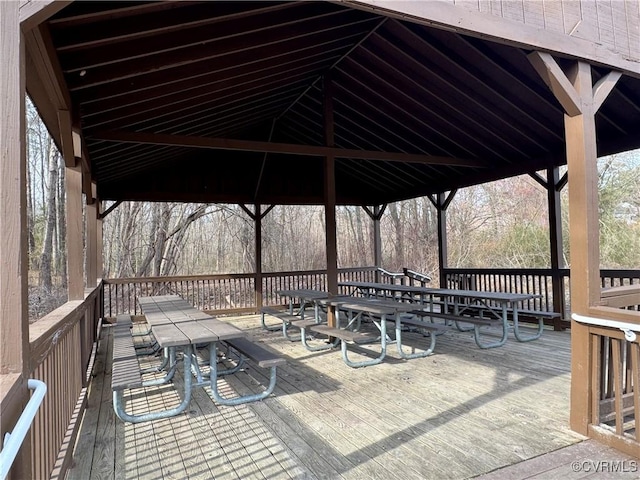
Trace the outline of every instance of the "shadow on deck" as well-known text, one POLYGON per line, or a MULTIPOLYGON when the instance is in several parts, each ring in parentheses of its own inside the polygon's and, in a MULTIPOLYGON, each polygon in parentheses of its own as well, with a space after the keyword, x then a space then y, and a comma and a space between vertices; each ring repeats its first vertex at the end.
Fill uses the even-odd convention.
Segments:
MULTIPOLYGON (((83 420, 69 479, 122 478, 284 479, 288 478, 439 479, 462 479, 493 472, 491 478, 527 478, 567 470, 573 457, 551 454, 549 462, 540 456, 577 443, 584 439, 568 429, 569 396, 570 332, 545 331, 540 340, 522 344, 510 337, 505 347, 489 350, 477 349, 470 333, 449 332, 439 337, 435 355, 426 358, 403 361, 397 355, 394 344, 389 346, 389 361, 362 369, 351 369, 342 362, 339 351, 309 353, 298 343, 291 343, 278 332, 261 331, 257 315, 227 319, 287 358, 289 363, 279 369, 275 395, 263 401, 236 407, 216 406, 205 389, 195 389, 189 412, 174 418, 134 425, 121 422, 113 414, 110 385, 111 329, 104 329, 89 395, 89 406, 83 420), (495 470, 517 463, 519 469, 495 470)), ((180 401, 172 387, 146 389, 129 400, 137 413, 180 401)), ((242 372, 220 381, 221 391, 256 391, 257 382, 265 383, 267 372, 250 365, 242 372)), ((603 447, 599 456, 590 449, 591 460, 621 460, 603 447)), ((426 346, 426 341, 416 334, 416 346, 426 346)))

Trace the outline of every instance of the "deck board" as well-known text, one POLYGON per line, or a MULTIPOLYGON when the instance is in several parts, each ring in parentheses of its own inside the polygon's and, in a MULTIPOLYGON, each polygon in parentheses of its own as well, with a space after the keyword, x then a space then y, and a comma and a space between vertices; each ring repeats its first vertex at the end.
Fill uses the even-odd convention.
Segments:
MULTIPOLYGON (((355 370, 343 364, 339 351, 308 352, 297 342, 289 342, 278 332, 263 332, 258 315, 230 319, 254 339, 287 358, 287 364, 278 368, 278 380, 274 395, 260 402, 233 407, 214 404, 208 389, 196 388, 188 412, 174 418, 134 425, 116 419, 112 409, 109 373, 110 328, 104 329, 93 383, 89 392, 89 414, 85 415, 69 479, 106 478, 298 479, 302 478, 385 479, 463 479, 485 474, 488 478, 501 478, 498 472, 505 472, 506 478, 527 478, 546 471, 562 474, 570 467, 567 463, 535 460, 581 443, 584 438, 568 429, 570 350, 570 333, 546 330, 540 340, 524 344, 514 341, 512 334, 504 347, 488 350, 477 349, 470 333, 448 332, 438 338, 435 355, 406 361, 398 358, 394 343, 388 346, 388 357, 382 364, 355 370)), ((223 395, 254 391, 267 381, 268 371, 249 364, 241 372, 218 380, 223 395)), ((150 388, 135 395, 132 405, 137 413, 176 404, 180 399, 171 385, 154 391, 150 388)), ((425 348, 427 340, 417 334, 406 335, 407 343, 425 348)), ((602 446, 603 460, 613 460, 611 451, 602 446)), ((375 345, 363 348, 375 352, 375 345)))

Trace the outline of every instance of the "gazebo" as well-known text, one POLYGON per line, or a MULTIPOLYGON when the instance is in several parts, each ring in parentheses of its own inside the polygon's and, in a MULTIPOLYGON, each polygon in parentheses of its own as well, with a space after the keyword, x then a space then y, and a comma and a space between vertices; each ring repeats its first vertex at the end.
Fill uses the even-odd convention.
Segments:
MULTIPOLYGON (((387 203, 427 195, 438 210, 441 277, 446 266, 446 209, 458 188, 523 174, 532 175, 548 192, 552 268, 561 269, 560 189, 567 183, 569 190, 572 312, 622 322, 618 328, 572 322, 571 429, 640 456, 640 441, 624 434, 625 417, 640 414, 636 385, 639 377, 637 340, 621 355, 624 333, 640 322, 639 312, 619 308, 640 304, 638 288, 602 293, 599 270, 597 157, 640 147, 640 10, 638 1, 616 2, 483 2, 396 2, 381 0, 319 2, 81 2, 29 1, 0 3, 1 59, 0 124, 2 204, 0 306, 2 431, 11 430, 29 396, 27 379, 44 374, 73 386, 73 394, 58 393, 50 417, 62 440, 74 410, 82 409, 81 393, 95 338, 94 324, 101 315, 100 295, 103 201, 164 201, 238 203, 244 206, 256 222, 256 282, 261 284, 260 223, 272 204, 325 205, 328 291, 337 294, 336 209, 338 205, 363 206, 377 227, 387 203), (29 328, 27 303, 24 93, 31 97, 66 163, 69 299, 54 321, 29 328), (613 432, 599 428, 599 400, 603 337, 613 345, 611 359, 617 423, 613 432), (628 366, 632 379, 622 386, 622 364, 628 366), (83 244, 83 202, 86 209, 86 250, 83 244), (66 355, 51 355, 59 347, 66 355)), ((48 459, 33 465, 26 446, 15 465, 17 476, 35 477, 52 470, 61 440, 41 438, 48 459)), ((381 264, 378 232, 375 263, 381 264)))

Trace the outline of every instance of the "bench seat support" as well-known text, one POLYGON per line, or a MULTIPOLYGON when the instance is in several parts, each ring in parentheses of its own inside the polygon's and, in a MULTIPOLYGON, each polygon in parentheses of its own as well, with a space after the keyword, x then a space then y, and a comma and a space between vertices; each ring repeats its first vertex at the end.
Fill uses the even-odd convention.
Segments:
MULTIPOLYGON (((277 356, 249 340, 240 338, 241 339, 229 339, 224 342, 243 356, 252 359, 260 367, 270 369, 270 378, 269 383, 265 390, 259 393, 244 395, 232 398, 226 398, 221 395, 218 389, 217 382, 218 371, 216 349, 214 345, 210 348, 210 387, 215 401, 223 405, 231 406, 238 405, 261 400, 271 395, 275 387, 277 376, 276 367, 283 364, 287 361, 277 356)), ((234 368, 229 371, 236 371, 240 368, 234 368)))

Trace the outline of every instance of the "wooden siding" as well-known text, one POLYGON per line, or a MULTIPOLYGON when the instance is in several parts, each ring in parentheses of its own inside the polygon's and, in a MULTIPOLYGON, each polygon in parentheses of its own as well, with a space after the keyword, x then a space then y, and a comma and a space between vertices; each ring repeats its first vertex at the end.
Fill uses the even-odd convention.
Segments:
POLYGON ((540 50, 580 59, 623 71, 635 76, 640 76, 640 3, 636 0, 456 0, 429 2, 395 2, 391 0, 342 0, 354 7, 425 25, 432 26, 531 50, 540 50))
POLYGON ((532 0, 449 0, 459 7, 499 17, 534 27, 602 44, 618 54, 631 59, 640 60, 640 2, 636 0, 532 0))

